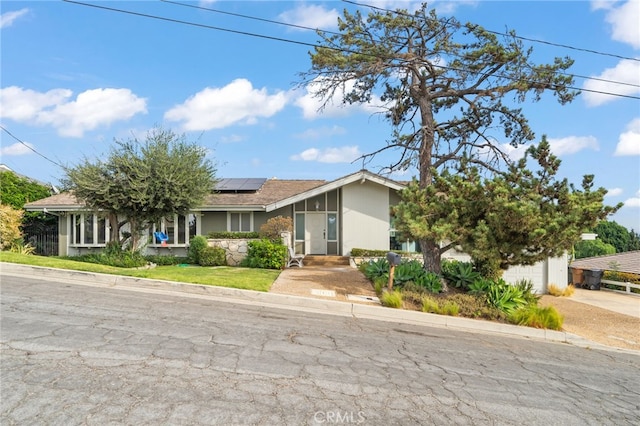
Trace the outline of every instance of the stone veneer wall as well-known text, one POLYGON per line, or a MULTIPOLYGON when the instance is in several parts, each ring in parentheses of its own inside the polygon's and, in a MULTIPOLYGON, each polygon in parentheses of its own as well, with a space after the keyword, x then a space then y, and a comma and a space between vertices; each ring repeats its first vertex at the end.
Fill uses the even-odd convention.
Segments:
POLYGON ((252 239, 207 239, 208 246, 213 247, 220 247, 224 249, 226 253, 227 264, 230 266, 238 266, 247 255, 248 251, 248 243, 252 239))

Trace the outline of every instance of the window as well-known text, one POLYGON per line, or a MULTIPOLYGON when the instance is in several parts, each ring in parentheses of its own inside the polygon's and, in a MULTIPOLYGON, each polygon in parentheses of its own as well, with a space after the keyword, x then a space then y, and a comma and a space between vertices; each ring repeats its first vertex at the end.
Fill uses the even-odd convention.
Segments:
POLYGON ((166 245, 183 245, 188 243, 191 237, 197 235, 197 217, 194 213, 187 215, 176 215, 162 219, 161 221, 153 225, 149 230, 149 234, 153 245, 161 245, 162 242, 156 237, 155 232, 162 232, 168 237, 168 241, 166 241, 166 245))
POLYGON ((85 246, 101 246, 105 245, 109 238, 109 223, 105 218, 91 213, 71 214, 71 228, 73 234, 71 240, 74 245, 85 246))
POLYGON ((335 213, 328 213, 327 216, 327 240, 332 241, 336 241, 337 239, 337 214, 335 213))
POLYGON ((294 237, 296 241, 304 241, 305 239, 305 214, 303 213, 296 213, 295 216, 295 233, 294 237))
POLYGON ((228 224, 227 228, 229 232, 251 232, 253 228, 253 212, 228 212, 228 224))

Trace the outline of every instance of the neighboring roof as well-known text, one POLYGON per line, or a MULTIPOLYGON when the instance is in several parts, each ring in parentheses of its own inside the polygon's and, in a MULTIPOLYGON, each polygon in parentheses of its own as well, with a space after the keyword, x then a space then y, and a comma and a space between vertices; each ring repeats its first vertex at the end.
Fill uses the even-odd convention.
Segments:
POLYGON ((640 274, 640 251, 631 251, 610 255, 586 258, 575 260, 569 265, 573 268, 588 270, 613 270, 636 274, 640 274))
POLYGON ((58 194, 32 202, 25 204, 24 208, 28 211, 41 211, 45 208, 54 211, 64 211, 77 210, 83 208, 84 204, 78 201, 76 197, 71 192, 65 192, 58 194))

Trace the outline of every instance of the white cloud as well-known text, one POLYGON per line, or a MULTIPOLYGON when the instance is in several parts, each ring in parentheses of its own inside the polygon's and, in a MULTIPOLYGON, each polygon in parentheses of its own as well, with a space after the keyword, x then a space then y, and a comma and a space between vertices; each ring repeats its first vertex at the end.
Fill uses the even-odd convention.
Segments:
POLYGON ((615 156, 636 156, 640 155, 640 118, 637 118, 627 125, 627 131, 623 133, 619 136, 619 140, 614 153, 615 156))
POLYGON ((34 148, 33 144, 27 143, 23 144, 19 143, 15 143, 15 144, 5 147, 0 148, 0 155, 5 156, 3 155, 10 156, 17 156, 22 155, 29 154, 33 153, 33 150, 29 148, 34 148))
POLYGON ((619 99, 618 97, 609 95, 608 93, 623 95, 633 95, 640 94, 640 66, 640 62, 629 60, 621 60, 615 67, 606 69, 599 76, 591 76, 599 79, 630 84, 629 85, 612 83, 611 82, 595 80, 587 80, 583 86, 583 98, 588 106, 596 106, 619 99), (600 92, 604 93, 595 93, 591 91, 600 92))
POLYGON ((606 193, 605 197, 613 197, 621 195, 623 193, 623 189, 621 188, 614 188, 607 190, 607 195, 606 193))
MULTIPOLYGON (((294 9, 284 12, 278 16, 279 19, 287 23, 303 27, 326 30, 336 28, 339 14, 336 9, 326 10, 323 6, 307 4, 302 3, 294 9)), ((297 30, 303 30, 302 28, 297 30)))
MULTIPOLYGON (((515 147, 509 144, 503 144, 499 147, 502 152, 508 155, 506 156, 513 161, 517 161, 524 157, 526 151, 530 145, 519 145, 515 147)), ((488 154, 489 150, 487 149, 482 151, 483 154, 488 154)))
POLYGON ((618 7, 614 7, 619 3, 611 2, 605 3, 599 2, 595 5, 597 8, 606 9, 607 13, 605 19, 612 26, 612 39, 618 41, 629 44, 636 49, 640 48, 640 33, 638 30, 638 22, 640 22, 640 3, 636 0, 628 0, 618 7))
POLYGON ((586 149, 590 149, 596 151, 600 149, 596 138, 592 136, 569 136, 569 137, 554 139, 556 138, 548 138, 551 150, 554 155, 560 156, 569 154, 573 154, 586 149))
POLYGON ((323 149, 311 148, 290 157, 291 160, 298 161, 316 161, 322 163, 350 163, 362 155, 358 147, 359 146, 345 146, 338 148, 329 148, 323 149))
POLYGON ((638 191, 635 195, 634 197, 627 199, 624 203, 624 207, 640 207, 640 191, 638 191))
POLYGON ((294 135, 295 138, 306 140, 312 140, 323 139, 328 138, 335 135, 341 135, 346 133, 346 129, 340 126, 335 125, 331 127, 326 126, 318 128, 308 129, 306 131, 294 135))
POLYGON ((109 88, 88 90, 79 94, 75 100, 69 100, 74 92, 66 89, 55 89, 41 93, 13 86, 0 90, 1 117, 28 124, 39 125, 50 125, 57 129, 59 135, 71 137, 82 137, 85 131, 92 130, 100 126, 108 125, 114 122, 128 119, 139 113, 146 113, 146 100, 138 97, 128 89, 117 89, 109 88))
POLYGON ((11 26, 15 20, 25 15, 29 12, 30 9, 24 8, 17 11, 12 11, 4 13, 0 15, 0 28, 3 28, 11 26))
POLYGON ((350 92, 353 88, 355 83, 353 80, 345 83, 344 90, 336 90, 332 98, 328 99, 323 108, 322 105, 322 100, 315 96, 322 84, 324 78, 317 78, 305 87, 306 93, 295 100, 295 105, 302 109, 304 118, 312 120, 321 117, 344 117, 356 112, 364 112, 371 113, 380 112, 383 104, 377 96, 373 95, 371 101, 366 104, 343 104, 344 92, 350 92))
POLYGON ((254 89, 249 81, 245 79, 236 79, 226 86, 219 88, 206 88, 192 96, 183 103, 174 107, 166 112, 164 116, 165 120, 182 122, 182 126, 185 130, 192 131, 216 129, 236 124, 255 124, 258 118, 272 116, 284 108, 288 99, 288 95, 281 91, 269 96, 266 89, 254 89))

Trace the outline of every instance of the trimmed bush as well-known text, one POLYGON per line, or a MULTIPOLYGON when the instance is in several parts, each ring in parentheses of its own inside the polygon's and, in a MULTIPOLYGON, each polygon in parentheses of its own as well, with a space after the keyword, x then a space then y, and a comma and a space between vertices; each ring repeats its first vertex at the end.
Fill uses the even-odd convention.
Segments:
POLYGON ((199 259, 199 265, 204 266, 221 266, 226 265, 226 252, 223 248, 219 247, 206 247, 200 252, 199 259))
POLYGON ((242 265, 253 268, 272 269, 284 269, 286 263, 287 247, 278 241, 273 241, 266 239, 248 241, 248 250, 247 257, 243 260, 242 265))
POLYGON ((200 256, 202 252, 208 245, 207 239, 203 236, 200 235, 192 237, 189 243, 188 254, 188 263, 193 264, 200 264, 200 256))
POLYGON ((293 221, 291 217, 284 217, 280 215, 269 219, 261 226, 259 232, 261 237, 273 240, 281 239, 281 232, 292 232, 293 228, 293 221))

